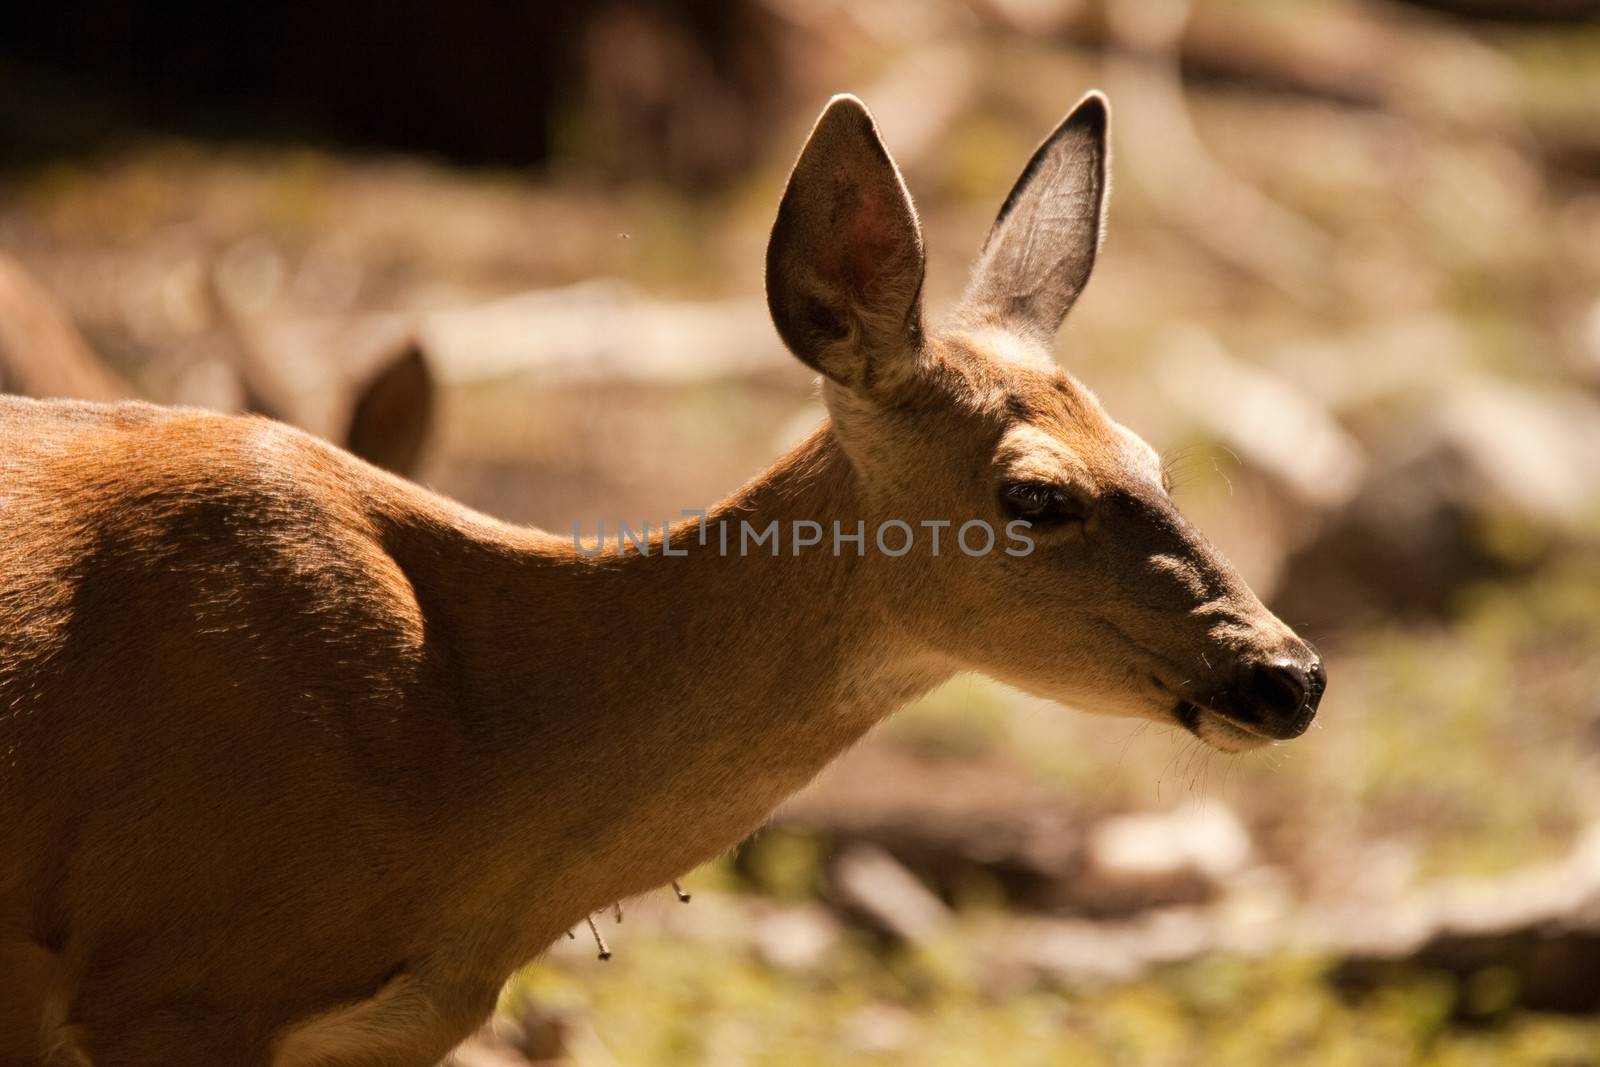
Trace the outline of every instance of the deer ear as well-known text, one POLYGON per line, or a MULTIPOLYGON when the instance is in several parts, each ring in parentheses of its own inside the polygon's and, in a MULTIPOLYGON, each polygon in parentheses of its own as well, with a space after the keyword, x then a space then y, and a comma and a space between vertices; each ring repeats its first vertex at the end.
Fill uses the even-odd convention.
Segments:
POLYGON ((1036 150, 1003 205, 982 248, 960 308, 963 319, 999 322, 1049 341, 1089 280, 1101 239, 1108 183, 1108 103, 1100 92, 1090 92, 1036 150))
POLYGON ((839 384, 865 391, 889 383, 913 366, 921 334, 920 298, 924 274, 924 250, 919 222, 899 172, 888 153, 865 106, 852 95, 835 96, 820 116, 793 170, 779 208, 767 250, 766 283, 770 314, 785 345, 803 362, 839 384))

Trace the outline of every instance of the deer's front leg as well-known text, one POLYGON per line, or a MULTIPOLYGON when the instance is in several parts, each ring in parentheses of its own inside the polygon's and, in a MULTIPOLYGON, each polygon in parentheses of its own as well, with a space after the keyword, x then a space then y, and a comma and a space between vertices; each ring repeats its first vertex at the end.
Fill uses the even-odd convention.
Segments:
POLYGON ((47 1009, 51 991, 59 980, 58 960, 51 952, 31 942, 0 943, 0 1067, 40 1067, 49 1062, 44 1055, 50 1021, 47 1009))
POLYGON ((385 983, 372 997, 337 1007, 284 1028, 273 1041, 270 1067, 435 1067, 479 1026, 493 1009, 499 988, 464 989, 452 983, 430 982, 423 971, 403 970, 385 983))

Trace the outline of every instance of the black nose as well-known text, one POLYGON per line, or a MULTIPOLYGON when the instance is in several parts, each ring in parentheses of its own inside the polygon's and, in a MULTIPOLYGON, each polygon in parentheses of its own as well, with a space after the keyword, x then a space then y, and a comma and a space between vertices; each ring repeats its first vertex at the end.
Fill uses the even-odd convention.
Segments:
POLYGON ((1256 665, 1249 670, 1242 684, 1242 711, 1250 717, 1252 724, 1274 738, 1289 739, 1303 734, 1314 718, 1326 685, 1326 674, 1319 656, 1312 651, 1304 660, 1283 658, 1256 665))

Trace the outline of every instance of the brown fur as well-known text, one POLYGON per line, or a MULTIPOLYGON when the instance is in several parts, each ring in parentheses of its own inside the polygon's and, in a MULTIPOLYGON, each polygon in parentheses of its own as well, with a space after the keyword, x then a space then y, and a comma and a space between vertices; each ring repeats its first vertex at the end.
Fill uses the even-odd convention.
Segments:
MULTIPOLYGON (((97 1067, 429 1065, 483 1020, 506 976, 595 908, 661 884, 737 843, 781 801, 895 707, 961 670, 979 670, 1095 710, 1170 719, 1178 702, 1236 663, 1299 646, 1167 502, 1153 454, 1050 362, 1033 332, 1002 307, 966 307, 959 329, 922 336, 916 296, 923 266, 914 213, 882 199, 900 181, 860 103, 842 97, 824 114, 785 200, 892 255, 886 265, 854 246, 811 257, 807 227, 777 227, 770 285, 780 333, 825 375, 831 422, 712 512, 711 518, 784 523, 783 556, 722 554, 682 526, 672 540, 687 556, 580 554, 565 538, 497 523, 275 422, 152 407, 0 400, 0 925, 0 1066, 87 1062, 97 1067), (1085 523, 1039 533, 1032 555, 975 557, 918 543, 905 558, 815 550, 791 554, 787 523, 983 518, 1000 528, 996 486, 1015 476, 1056 479, 1095 504, 1085 523), (807 305, 785 290, 799 264, 814 307, 800 328, 784 310, 807 305), (878 193, 839 199, 833 177, 878 193)), ((1071 304, 1099 221, 1052 253, 1068 284, 1037 288, 1071 304)), ((1191 728, 1223 748, 1260 742, 1250 731, 1210 712, 1191 728)), ((1028 315, 1066 313, 1030 299, 1028 315)))

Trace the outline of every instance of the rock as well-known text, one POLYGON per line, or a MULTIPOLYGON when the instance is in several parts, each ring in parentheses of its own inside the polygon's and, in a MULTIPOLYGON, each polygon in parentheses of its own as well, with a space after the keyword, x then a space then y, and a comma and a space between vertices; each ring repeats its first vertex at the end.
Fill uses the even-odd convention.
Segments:
MULTIPOLYGON (((947 899, 958 898, 975 884, 1000 891, 1013 908, 1097 918, 1125 917, 1153 907, 1204 902, 1215 896, 1217 881, 1204 866, 1185 865, 1177 873, 1134 877, 1095 867, 1088 843, 1094 815, 1002 765, 972 761, 926 760, 888 746, 873 746, 848 754, 823 775, 819 784, 780 810, 777 826, 844 849, 864 844, 888 854, 947 899)), ((1232 817, 1215 813, 1198 815, 1202 822, 1232 817)))
POLYGON ((1104 820, 1090 833, 1089 854, 1092 868, 1104 878, 1135 880, 1176 877, 1190 871, 1218 882, 1241 870, 1252 854, 1250 837, 1241 822, 1227 807, 1213 800, 1200 807, 1165 812, 1121 815, 1104 820))
MULTIPOLYGON (((1450 973, 1459 979, 1466 994, 1455 1004, 1458 1015, 1489 1016, 1516 1005, 1526 1009, 1587 1014, 1600 1010, 1600 826, 1590 828, 1567 857, 1495 878, 1450 881, 1433 887, 1393 909, 1405 921, 1388 923, 1389 938, 1346 938, 1334 980, 1351 989, 1369 989, 1419 971, 1450 973), (1484 976, 1491 977, 1498 991, 1484 989, 1484 976)), ((1368 921, 1352 916, 1348 928, 1368 925, 1368 921)), ((1326 941, 1337 946, 1341 938, 1337 932, 1326 941)))
POLYGON ((1555 549, 1593 535, 1584 527, 1600 498, 1600 403, 1576 390, 1532 387, 1480 379, 1430 396, 1414 414, 1388 421, 1368 448, 1371 467, 1350 504, 1289 557, 1276 610, 1304 626, 1333 627, 1368 614, 1446 614, 1459 591, 1474 581, 1520 573, 1555 549))
POLYGON ((819 968, 838 941, 840 931, 835 921, 821 909, 808 907, 777 911, 758 919, 753 931, 756 953, 763 963, 773 968, 790 971, 813 971, 819 968))
POLYGON ((1584 519, 1600 493, 1600 404, 1578 391, 1555 388, 1543 389, 1477 380, 1447 394, 1433 411, 1429 430, 1440 446, 1460 455, 1471 484, 1465 487, 1488 509, 1510 509, 1543 523, 1567 528, 1584 519))
POLYGON ((852 845, 836 856, 831 869, 832 894, 846 910, 864 919, 881 932, 903 942, 917 944, 928 941, 948 925, 951 914, 942 902, 886 851, 870 845, 852 845))
POLYGON ((1088 837, 1086 867, 1075 889, 1086 913, 1103 915, 1132 914, 1148 909, 1211 901, 1223 893, 1227 881, 1243 869, 1253 853, 1249 835, 1231 811, 1214 801, 1201 808, 1187 808, 1174 811, 1113 816, 1096 826, 1088 837))
POLYGON ((1346 991, 1362 992, 1409 980, 1419 973, 1446 973, 1458 979, 1457 1013, 1471 1018, 1492 1015, 1511 1007, 1586 1014, 1600 1010, 1600 827, 1587 831, 1566 857, 1493 878, 1446 880, 1399 893, 1291 907, 1278 873, 1258 866, 1230 878, 1229 891, 1211 905, 1152 909, 1129 920, 1104 922, 1042 917, 1006 918, 983 938, 989 957, 981 962, 990 986, 1012 995, 1037 982, 1132 981, 1153 968, 1216 953, 1237 956, 1307 954, 1336 961, 1329 978, 1346 991))
POLYGON ((1195 909, 1181 908, 1152 912, 1134 921, 1101 923, 1072 919, 1021 919, 998 944, 1002 952, 1040 979, 1070 981, 1128 981, 1136 978, 1152 966, 1191 959, 1210 951, 1216 944, 1213 925, 1195 909))
POLYGON ((1209 334, 1195 328, 1175 336, 1155 375, 1164 392, 1191 420, 1235 452, 1242 461, 1268 473, 1303 505, 1327 512, 1342 508, 1355 495, 1367 466, 1364 450, 1317 399, 1271 371, 1236 360, 1209 334))
POLYGON ((1071 907, 1060 899, 1080 870, 1085 813, 1050 790, 1037 787, 1008 767, 987 762, 925 759, 886 744, 857 748, 827 769, 814 787, 779 809, 776 826, 842 847, 860 843, 881 849, 950 896, 961 892, 974 878, 998 885, 1013 905, 1029 908, 1071 907))
POLYGON ((876 1003, 860 1008, 845 1020, 843 1030, 850 1045, 861 1052, 874 1055, 889 1054, 903 1048, 915 1034, 918 1028, 918 1020, 909 1010, 889 1004, 876 1003))

